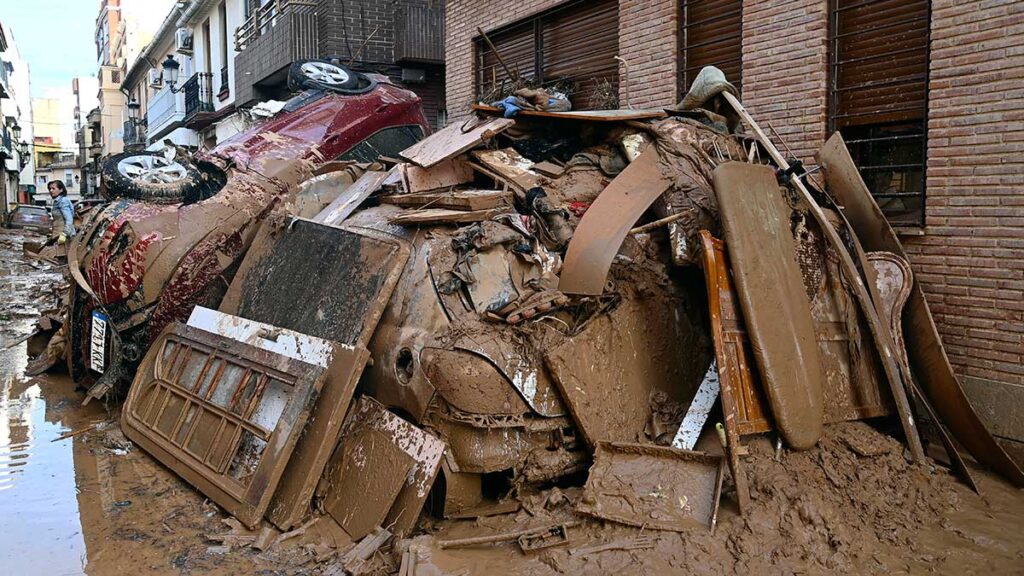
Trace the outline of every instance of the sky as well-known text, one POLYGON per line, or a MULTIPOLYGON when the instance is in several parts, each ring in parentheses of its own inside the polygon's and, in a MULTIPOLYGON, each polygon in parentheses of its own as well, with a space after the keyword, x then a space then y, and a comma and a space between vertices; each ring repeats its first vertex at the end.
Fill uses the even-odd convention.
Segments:
POLYGON ((54 88, 70 88, 72 78, 76 76, 95 76, 98 68, 94 37, 95 23, 100 4, 98 0, 0 0, 0 18, 10 27, 22 57, 29 63, 31 72, 31 92, 33 98, 44 97, 54 88))

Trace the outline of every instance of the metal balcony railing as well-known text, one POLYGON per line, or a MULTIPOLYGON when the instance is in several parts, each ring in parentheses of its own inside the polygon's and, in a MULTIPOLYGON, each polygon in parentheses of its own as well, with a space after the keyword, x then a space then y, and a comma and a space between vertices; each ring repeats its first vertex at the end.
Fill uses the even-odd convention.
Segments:
POLYGON ((235 46, 236 52, 241 52, 254 40, 271 28, 276 25, 278 18, 290 11, 303 11, 310 12, 316 9, 316 2, 312 0, 272 0, 257 8, 253 12, 235 31, 235 46))
POLYGON ((204 112, 211 112, 214 110, 212 86, 212 74, 208 72, 200 72, 195 74, 191 77, 183 84, 182 89, 185 95, 185 116, 184 121, 187 122, 197 114, 204 112))

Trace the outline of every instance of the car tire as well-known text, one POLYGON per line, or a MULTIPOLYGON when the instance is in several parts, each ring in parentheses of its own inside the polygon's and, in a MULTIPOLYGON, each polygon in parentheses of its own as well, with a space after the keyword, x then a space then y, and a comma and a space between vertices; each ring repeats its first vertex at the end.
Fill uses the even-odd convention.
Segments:
POLYGON ((201 196, 204 179, 202 173, 195 167, 167 159, 163 153, 155 152, 129 152, 113 155, 105 160, 101 168, 101 180, 104 194, 108 199, 126 198, 155 203, 170 204, 194 201, 201 196))
POLYGON ((289 89, 295 92, 312 89, 345 94, 360 94, 372 90, 376 84, 373 80, 334 61, 323 59, 298 60, 292 64, 289 70, 287 81, 289 89))

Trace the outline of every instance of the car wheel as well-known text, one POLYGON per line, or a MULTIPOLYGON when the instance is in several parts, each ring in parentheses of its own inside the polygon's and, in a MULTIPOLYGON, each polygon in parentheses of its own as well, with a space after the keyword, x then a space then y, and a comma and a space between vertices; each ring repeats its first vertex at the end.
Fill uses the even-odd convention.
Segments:
POLYGON ((374 82, 362 74, 355 72, 340 64, 327 60, 303 60, 295 62, 290 67, 288 77, 288 85, 291 90, 296 91, 312 89, 349 94, 356 94, 369 91, 375 86, 374 82))
POLYGON ((202 175, 198 169, 167 158, 162 152, 129 152, 112 156, 105 161, 101 169, 101 178, 105 194, 109 199, 118 198, 127 198, 157 203, 176 203, 187 202, 199 196, 203 181, 202 175))

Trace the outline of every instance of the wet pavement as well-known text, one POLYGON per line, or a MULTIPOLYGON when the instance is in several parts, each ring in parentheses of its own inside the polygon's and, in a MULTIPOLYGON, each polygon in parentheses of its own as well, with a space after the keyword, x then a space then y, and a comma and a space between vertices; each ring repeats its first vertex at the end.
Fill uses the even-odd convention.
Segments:
MULTIPOLYGON (((209 537, 229 531, 223 512, 123 437, 118 426, 118 407, 95 402, 81 407, 82 392, 75 389, 64 369, 59 369, 37 379, 22 375, 29 358, 24 337, 31 333, 36 314, 56 305, 56 292, 50 289, 63 281, 59 268, 43 263, 30 263, 21 255, 21 241, 35 238, 0 230, 0 565, 4 574, 320 574, 350 544, 335 523, 325 516, 304 534, 263 553, 244 547, 225 552, 209 537)), ((921 492, 898 493, 917 484, 887 484, 885 474, 874 478, 865 469, 850 474, 847 486, 834 490, 832 505, 809 488, 793 491, 793 506, 778 495, 788 491, 782 484, 784 471, 766 466, 764 477, 775 483, 775 488, 754 479, 755 495, 761 494, 753 515, 740 519, 730 502, 724 503, 716 535, 646 532, 655 535, 655 548, 626 552, 612 551, 583 558, 564 548, 526 556, 512 544, 470 550, 439 551, 434 540, 421 540, 436 566, 447 573, 493 573, 496 563, 508 574, 603 573, 729 573, 762 567, 766 573, 1024 573, 1024 493, 985 472, 977 472, 984 495, 981 498, 941 472, 921 492), (835 570, 787 550, 813 549, 819 539, 828 553, 849 555, 835 570), (806 511, 806 501, 835 509, 851 490, 856 491, 833 517, 806 511), (788 542, 780 527, 807 526, 811 530, 788 542), (893 515, 905 506, 893 505, 889 498, 907 498, 908 507, 916 509, 905 516, 893 515), (830 542, 845 541, 839 553, 827 549, 830 542), (769 498, 779 499, 783 508, 773 508, 769 498), (941 490, 941 500, 927 490, 941 490)), ((532 506, 533 511, 482 519, 423 523, 422 527, 436 538, 469 537, 545 522, 544 504, 532 506)), ((636 531, 591 521, 574 535, 573 548, 635 536, 636 531)), ((789 457, 807 460, 807 468, 791 474, 818 475, 819 460, 828 463, 839 452, 810 451, 789 457)))

